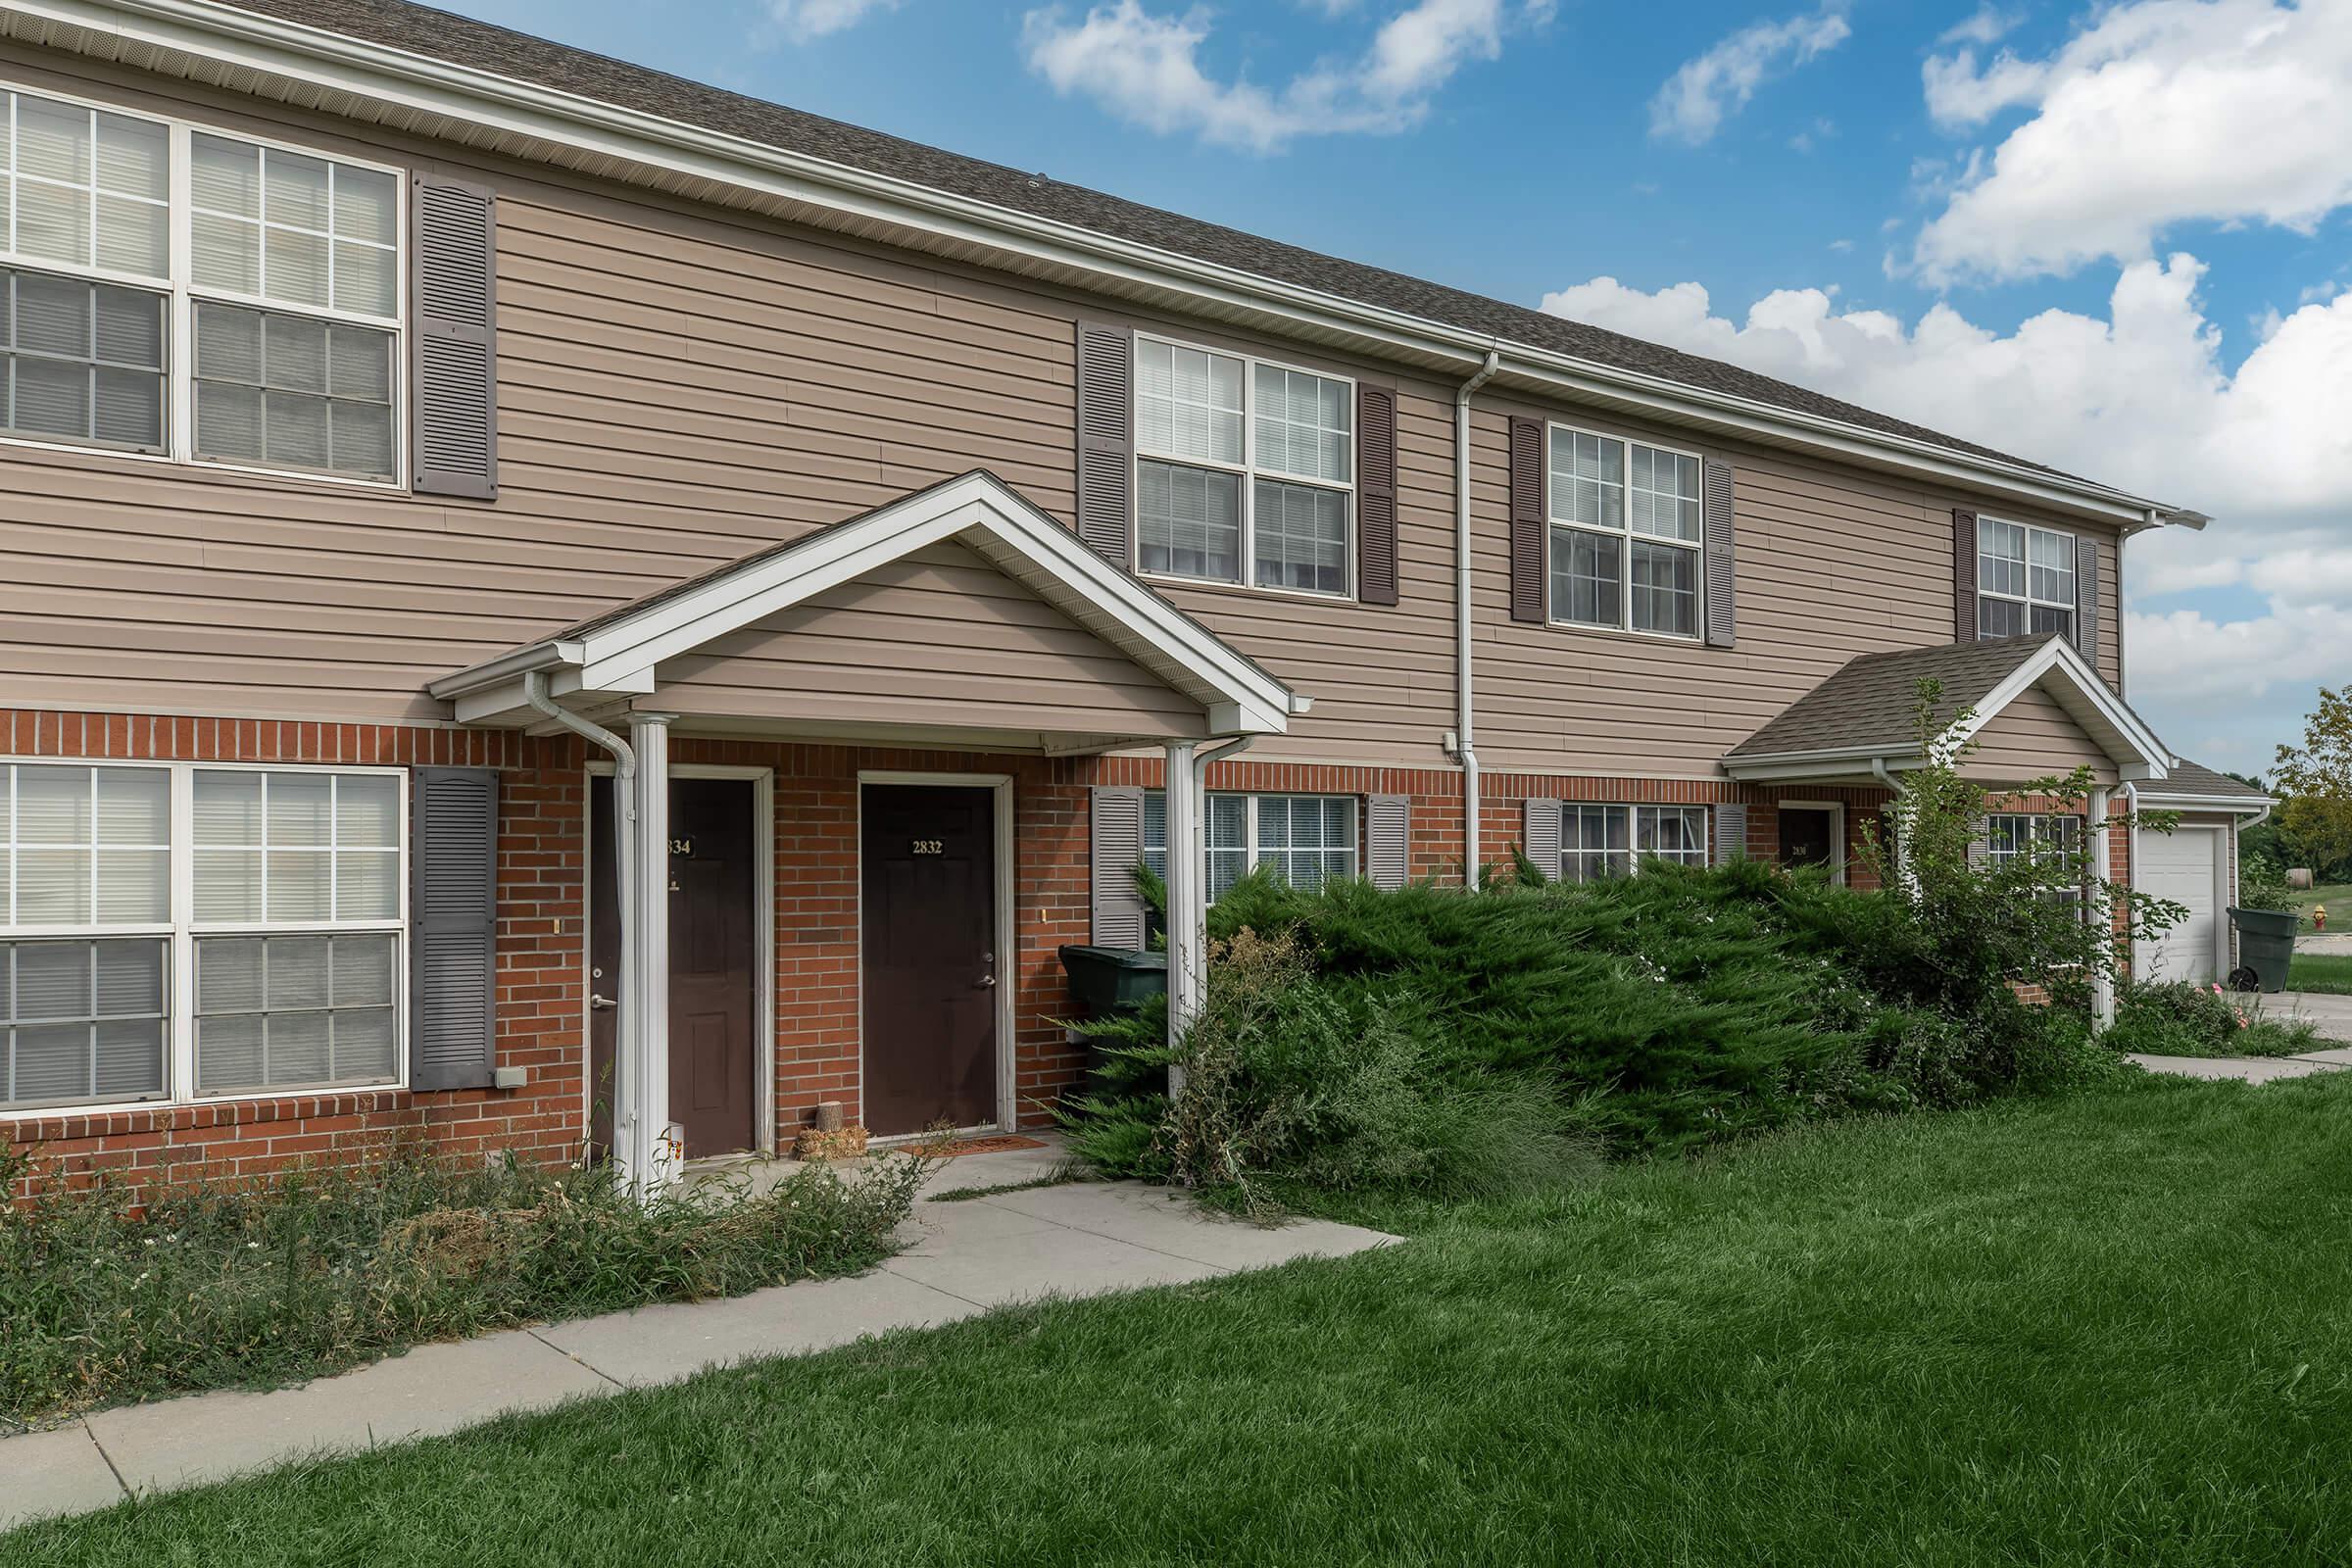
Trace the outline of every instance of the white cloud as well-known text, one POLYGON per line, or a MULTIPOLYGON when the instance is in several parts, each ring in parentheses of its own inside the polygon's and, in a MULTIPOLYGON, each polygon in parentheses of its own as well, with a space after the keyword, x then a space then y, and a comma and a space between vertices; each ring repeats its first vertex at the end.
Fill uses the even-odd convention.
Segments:
POLYGON ((1920 232, 1914 261, 1930 281, 2065 273, 2105 257, 2127 262, 2149 257, 2166 228, 2186 221, 2268 223, 2309 233, 2332 211, 2352 201, 2352 5, 2323 0, 2297 7, 2275 0, 2134 0, 2101 11, 2089 25, 2044 59, 2006 52, 1981 65, 1975 46, 1929 59, 1923 76, 1930 115, 1948 129, 1973 129, 2015 108, 2034 112, 1952 186, 1946 207, 1920 232))
POLYGON ((1936 41, 1941 46, 1957 43, 1991 44, 2014 29, 2023 20, 2023 14, 2004 10, 1988 3, 1981 6, 1974 14, 1944 30, 1936 41))
POLYGON ((1651 135, 1700 145, 1713 138, 1726 119, 1743 109, 1766 79, 1808 62, 1848 38, 1851 30, 1838 0, 1834 0, 1818 12, 1775 22, 1759 22, 1727 35, 1703 53, 1686 62, 1658 90, 1651 104, 1651 135))
POLYGON ((1911 324, 1884 311, 1839 309, 1831 289, 1783 289, 1756 301, 1740 321, 1715 314, 1706 289, 1689 281, 1648 293, 1603 276, 1544 297, 1543 309, 1744 366, 1969 439, 2217 514, 2204 535, 2169 528, 2134 543, 2129 558, 2134 603, 2222 589, 2248 596, 2252 612, 2230 618, 2174 601, 2130 615, 2132 695, 2173 742, 2213 765, 2267 766, 2272 739, 2288 734, 2314 681, 2342 678, 2352 627, 2352 293, 2294 310, 2232 371, 2222 363, 2220 335, 2196 297, 2202 264, 2182 254, 2123 269, 2104 318, 2052 309, 2001 334, 1939 303, 1911 324))
MULTIPOLYGON (((1074 21, 1059 6, 1029 12, 1024 20, 1024 51, 1029 67, 1061 93, 1089 96, 1115 115, 1161 133, 1192 132, 1212 143, 1270 152, 1300 136, 1401 131, 1424 118, 1432 98, 1466 63, 1499 58, 1506 31, 1549 20, 1554 0, 1417 0, 1387 20, 1356 58, 1322 63, 1270 91, 1241 76, 1222 80, 1201 65, 1201 49, 1211 38, 1211 14, 1200 8, 1176 15, 1148 12, 1140 0, 1095 5, 1074 21)), ((1353 11, 1352 0, 1312 0, 1330 18, 1353 11)))
POLYGON ((900 0, 767 0, 766 8, 769 15, 796 41, 805 42, 848 29, 874 13, 896 9, 900 0))

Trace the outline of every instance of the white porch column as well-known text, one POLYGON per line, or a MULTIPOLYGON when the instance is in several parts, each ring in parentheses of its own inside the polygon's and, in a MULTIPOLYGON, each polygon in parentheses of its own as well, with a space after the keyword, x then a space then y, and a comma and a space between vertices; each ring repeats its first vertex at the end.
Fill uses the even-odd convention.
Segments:
MULTIPOLYGON (((2113 926, 2114 905, 2105 886, 2112 878, 2112 845, 2107 823, 2112 794, 2104 787, 2093 789, 2089 797, 2090 867, 2097 886, 2087 917, 2094 921, 2102 939, 2112 951, 2115 940, 2113 926)), ((2115 997, 2112 976, 2103 968, 2094 973, 2091 993, 2095 1024, 2102 1029, 2112 1024, 2115 1017, 2115 997)))
MULTIPOLYGON (((1195 762, 1195 742, 1169 742, 1165 749, 1166 857, 1166 922, 1169 1038, 1172 1045, 1200 1008, 1205 981, 1205 858, 1204 803, 1195 762)), ((1172 1064, 1169 1071, 1169 1092, 1172 1097, 1184 1092, 1183 1068, 1172 1064)))
POLYGON ((668 1111, 669 934, 668 728, 672 714, 640 712, 630 716, 630 741, 638 761, 634 785, 636 816, 633 907, 626 912, 634 924, 636 972, 626 977, 623 1004, 631 1009, 636 1049, 635 1060, 627 1064, 631 1125, 624 1137, 631 1179, 646 1197, 660 1192, 676 1178, 683 1153, 668 1111))

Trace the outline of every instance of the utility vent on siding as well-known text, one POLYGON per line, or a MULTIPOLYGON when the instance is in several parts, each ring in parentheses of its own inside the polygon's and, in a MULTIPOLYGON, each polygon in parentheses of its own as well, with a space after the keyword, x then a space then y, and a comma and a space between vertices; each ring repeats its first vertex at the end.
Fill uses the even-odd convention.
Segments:
POLYGON ((419 175, 415 184, 415 285, 416 308, 414 360, 414 488, 420 493, 493 500, 496 492, 495 199, 488 187, 419 175))

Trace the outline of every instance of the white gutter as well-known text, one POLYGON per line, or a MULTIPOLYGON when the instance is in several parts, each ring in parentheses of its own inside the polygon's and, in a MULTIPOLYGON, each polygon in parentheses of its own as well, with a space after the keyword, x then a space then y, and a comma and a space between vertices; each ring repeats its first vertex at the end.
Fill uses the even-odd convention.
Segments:
MULTIPOLYGON (((891 224, 1096 273, 1111 280, 1174 290, 1201 304, 1256 310, 1325 329, 1347 329, 1398 348, 1452 357, 1472 368, 1496 349, 1492 336, 901 179, 327 30, 193 0, 8 0, 11 11, 148 48, 173 50, 519 136, 554 141, 588 153, 828 209, 854 220, 891 224)), ((2199 525, 2202 518, 2106 486, 1913 438, 1525 345, 1513 345, 1508 373, 1561 388, 1711 418, 1729 428, 1799 435, 1825 450, 1872 455, 1896 466, 2073 506, 2130 523, 2161 515, 2199 525)))
POLYGON ((1481 863, 1481 770, 1475 748, 1475 714, 1473 680, 1472 533, 1470 468, 1471 405, 1474 394, 1500 370, 1500 354, 1492 348, 1478 372, 1458 388, 1455 397, 1454 458, 1455 475, 1455 549, 1457 713, 1453 749, 1463 771, 1464 808, 1464 883, 1470 889, 1477 888, 1481 863))
POLYGON ((633 1079, 640 1051, 629 993, 637 985, 639 945, 632 897, 635 881, 635 783, 638 767, 634 750, 617 735, 561 707, 550 698, 546 672, 534 669, 523 674, 525 703, 561 728, 578 735, 612 755, 614 764, 613 805, 615 844, 615 905, 619 934, 616 1016, 613 1084, 613 1152, 632 1187, 643 1192, 652 1164, 652 1138, 637 1109, 642 1102, 633 1079))

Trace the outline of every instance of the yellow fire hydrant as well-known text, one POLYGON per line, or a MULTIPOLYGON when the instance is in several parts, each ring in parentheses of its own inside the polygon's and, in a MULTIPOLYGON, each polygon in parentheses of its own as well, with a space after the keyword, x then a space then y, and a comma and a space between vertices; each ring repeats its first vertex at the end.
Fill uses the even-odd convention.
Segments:
POLYGON ((2314 930, 2324 931, 2327 926, 2327 912, 2324 905, 2319 905, 2314 906, 2313 917, 2314 930))

